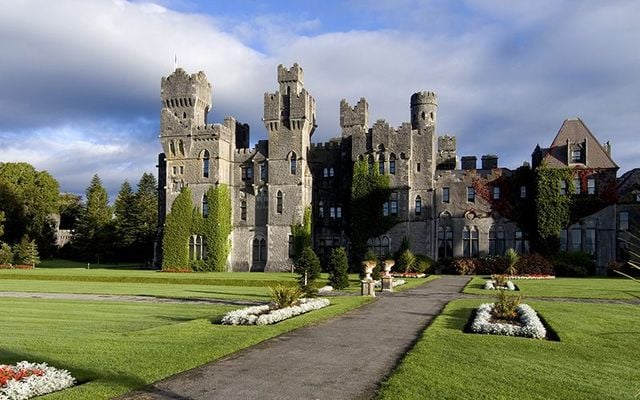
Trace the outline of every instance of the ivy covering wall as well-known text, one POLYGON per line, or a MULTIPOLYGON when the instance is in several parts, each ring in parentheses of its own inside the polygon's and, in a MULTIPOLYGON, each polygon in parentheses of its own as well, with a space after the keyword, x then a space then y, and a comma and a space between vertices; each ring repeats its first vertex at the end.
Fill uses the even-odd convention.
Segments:
POLYGON ((189 241, 192 231, 192 211, 193 207, 191 190, 186 186, 175 200, 172 205, 170 213, 166 217, 162 244, 163 248, 163 252, 162 269, 183 269, 189 267, 189 241))
POLYGON ((232 231, 231 198, 230 191, 227 185, 220 184, 209 189, 206 194, 209 207, 208 215, 203 219, 202 228, 202 233, 206 240, 207 246, 207 256, 204 264, 207 271, 216 271, 221 272, 226 271, 226 264, 231 248, 231 244, 230 235, 232 231))
POLYGON ((567 168, 550 168, 543 164, 536 169, 536 192, 535 197, 536 229, 540 250, 547 254, 557 252, 560 231, 566 227, 570 221, 571 205, 571 196, 561 193, 560 188, 561 182, 565 180, 568 194, 574 191, 572 180, 573 173, 571 169, 567 168))

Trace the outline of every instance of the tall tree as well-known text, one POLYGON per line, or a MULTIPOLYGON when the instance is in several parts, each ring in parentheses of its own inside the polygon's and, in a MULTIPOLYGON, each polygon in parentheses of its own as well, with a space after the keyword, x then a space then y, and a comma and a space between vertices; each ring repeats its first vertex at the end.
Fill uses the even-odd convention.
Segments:
POLYGON ((4 224, 3 226, 5 219, 5 215, 3 211, 0 211, 0 237, 1 239, 4 233, 4 224))
POLYGON ((87 188, 85 193, 87 199, 82 211, 78 222, 74 241, 81 255, 86 259, 91 259, 95 262, 100 263, 111 251, 110 235, 111 231, 111 218, 112 214, 108 202, 108 194, 97 174, 92 177, 90 184, 87 188))
POLYGON ((132 189, 130 184, 126 180, 122 184, 114 205, 115 227, 115 243, 117 250, 119 259, 124 259, 129 260, 133 254, 132 247, 137 237, 137 222, 136 213, 135 194, 132 189))
POLYGON ((208 214, 204 220, 204 233, 207 245, 207 259, 205 264, 208 270, 222 272, 226 270, 226 263, 231 247, 230 240, 230 236, 232 228, 231 211, 231 201, 230 192, 228 186, 224 184, 220 184, 207 190, 208 214))
POLYGON ((157 220, 158 216, 157 207, 158 198, 157 191, 157 183, 155 177, 149 173, 144 173, 138 183, 134 201, 135 205, 135 216, 136 231, 135 252, 141 261, 153 259, 153 245, 157 232, 157 220))
POLYGON ((163 249, 162 269, 181 269, 190 267, 189 258, 189 240, 192 230, 192 210, 193 206, 191 190, 186 186, 172 204, 170 213, 166 217, 163 235, 162 249, 163 249))
POLYGON ((0 211, 4 212, 6 220, 4 226, 4 240, 10 243, 17 243, 24 234, 34 238, 45 255, 49 254, 53 245, 53 220, 50 215, 57 213, 58 207, 59 186, 57 181, 46 171, 37 171, 32 165, 22 162, 17 163, 0 163, 0 211))

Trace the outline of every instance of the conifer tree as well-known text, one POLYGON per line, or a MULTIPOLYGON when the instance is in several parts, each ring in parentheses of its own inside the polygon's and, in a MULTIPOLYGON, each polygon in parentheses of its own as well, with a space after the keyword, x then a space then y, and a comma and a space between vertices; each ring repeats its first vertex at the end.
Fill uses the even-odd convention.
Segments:
POLYGON ((30 265, 34 266, 40 262, 39 257, 37 246, 34 240, 30 240, 25 236, 23 236, 20 242, 15 246, 14 253, 14 262, 17 264, 21 264, 30 265))
POLYGON ((163 252, 162 269, 181 269, 190 268, 189 257, 189 239, 192 232, 192 210, 193 206, 191 190, 186 186, 173 202, 170 213, 166 217, 163 235, 163 241, 162 246, 163 252))
POLYGON ((11 248, 12 247, 7 244, 8 243, 0 242, 0 265, 4 265, 11 264, 11 263, 13 259, 13 253, 11 248))
POLYGON ((337 248, 333 249, 328 263, 329 275, 329 282, 332 287, 336 289, 344 289, 349 286, 348 271, 348 260, 346 252, 342 246, 337 248))
POLYGON ((299 274, 298 281, 299 285, 307 296, 314 295, 316 291, 314 283, 316 279, 320 276, 321 268, 319 259, 311 247, 309 246, 304 248, 300 256, 296 261, 295 266, 295 272, 299 274))
POLYGON ((149 173, 144 173, 138 182, 135 200, 136 240, 135 250, 140 256, 142 260, 153 258, 153 244, 156 237, 158 213, 157 208, 158 203, 157 184, 155 177, 149 173))
POLYGON ((115 241, 119 259, 125 259, 129 260, 133 252, 132 246, 137 236, 138 227, 136 213, 135 195, 129 183, 125 180, 122 184, 114 205, 115 225, 115 241))
POLYGON ((108 204, 108 197, 107 192, 97 174, 92 177, 90 184, 86 190, 86 202, 82 210, 76 229, 76 234, 74 238, 74 242, 78 249, 81 255, 87 259, 91 259, 98 263, 110 252, 110 237, 111 210, 108 204))

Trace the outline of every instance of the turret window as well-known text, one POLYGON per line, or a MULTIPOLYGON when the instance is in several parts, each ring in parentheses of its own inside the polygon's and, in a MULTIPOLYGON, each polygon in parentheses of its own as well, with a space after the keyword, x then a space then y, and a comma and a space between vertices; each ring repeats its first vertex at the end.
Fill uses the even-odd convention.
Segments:
POLYGON ((294 175, 297 173, 297 157, 295 152, 293 152, 291 153, 290 166, 290 173, 294 175))
POLYGON ((394 154, 392 153, 390 154, 389 163, 389 172, 391 175, 395 175, 396 171, 396 158, 394 154))
POLYGON ((330 175, 329 174, 328 168, 325 167, 323 170, 323 177, 326 178, 330 175))
POLYGON ((450 201, 450 188, 448 187, 444 187, 442 190, 442 202, 445 203, 449 203, 450 201))
POLYGON ((281 191, 278 191, 276 197, 276 211, 278 214, 282 214, 283 210, 283 195, 281 191))
POLYGON ((330 168, 329 169, 329 177, 334 177, 334 168, 332 167, 330 168))
POLYGON ((242 180, 252 180, 253 178, 253 166, 251 165, 246 165, 242 167, 242 180))
POLYGON ((415 214, 416 216, 420 216, 421 214, 422 205, 421 196, 418 195, 415 200, 415 214))
POLYGON ((209 176, 209 168, 210 156, 208 151, 204 149, 202 160, 203 160, 202 167, 202 173, 204 178, 208 178, 209 176))

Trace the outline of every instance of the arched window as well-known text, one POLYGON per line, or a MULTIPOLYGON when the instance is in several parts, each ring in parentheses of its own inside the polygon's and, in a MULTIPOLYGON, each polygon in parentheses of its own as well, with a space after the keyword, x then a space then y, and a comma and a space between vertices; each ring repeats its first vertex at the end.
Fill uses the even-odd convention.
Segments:
POLYGON ((395 175, 396 169, 396 157, 394 153, 391 153, 389 159, 389 172, 391 175, 395 175))
POLYGON ((205 217, 207 217, 209 212, 208 200, 206 195, 204 195, 202 201, 202 215, 205 217))
POLYGON ((325 178, 329 176, 328 168, 325 167, 323 170, 323 177, 325 177, 325 178))
POLYGON ((390 241, 389 237, 385 236, 383 236, 381 240, 381 245, 380 254, 381 256, 386 255, 390 253, 390 241))
POLYGON ((209 176, 209 170, 210 156, 208 150, 204 150, 202 154, 202 173, 204 178, 208 178, 209 176))
POLYGON ((324 218, 324 203, 321 199, 318 204, 318 217, 320 218, 324 218))
POLYGON ((297 156, 295 152, 291 152, 290 165, 290 173, 294 175, 297 173, 297 156))
POLYGON ((329 169, 329 177, 334 177, 334 168, 332 167, 330 168, 329 169))
POLYGON ((506 245, 505 240, 505 234, 504 230, 502 226, 493 226, 489 232, 489 254, 494 255, 504 255, 506 245))
POLYGON ((473 226, 465 226, 463 229, 463 256, 468 257, 477 257, 479 254, 479 235, 477 227, 473 226))
POLYGON ((175 156, 176 154, 175 145, 173 141, 170 141, 169 146, 170 150, 170 154, 171 156, 175 156))
POLYGON ((385 173, 385 159, 384 154, 380 153, 378 159, 378 165, 380 175, 385 173))
POLYGON ((438 227, 438 258, 441 259, 451 257, 453 256, 453 236, 452 232, 451 227, 448 226, 444 227, 438 227))
MULTIPOLYGON (((528 253, 529 249, 529 244, 528 239, 525 233, 519 229, 514 232, 514 248, 518 253, 523 254, 528 253)), ((578 229, 578 233, 577 237, 580 237, 580 232, 578 229)), ((580 246, 578 246, 576 251, 580 251, 580 246)))
POLYGON ((283 195, 281 191, 278 191, 276 197, 276 211, 278 214, 282 214, 283 210, 283 195))
POLYGON ((259 189, 258 195, 256 201, 256 208, 261 209, 267 209, 268 207, 268 195, 266 187, 263 187, 259 189))
POLYGON ((179 140, 178 143, 178 148, 181 155, 183 156, 185 155, 184 144, 182 140, 179 140))
POLYGON ((242 221, 246 221, 247 219, 247 204, 245 200, 242 200, 241 203, 240 207, 241 211, 241 219, 242 221))
POLYGON ((422 205, 421 196, 417 195, 415 201, 415 214, 416 216, 420 216, 421 214, 422 205))

